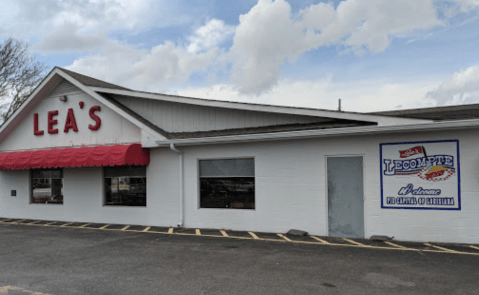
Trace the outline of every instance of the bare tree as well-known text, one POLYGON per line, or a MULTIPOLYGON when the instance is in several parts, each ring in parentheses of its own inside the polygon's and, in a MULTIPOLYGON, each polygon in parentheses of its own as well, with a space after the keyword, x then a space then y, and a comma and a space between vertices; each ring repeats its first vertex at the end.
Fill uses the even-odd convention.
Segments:
POLYGON ((44 63, 34 61, 36 56, 29 51, 30 44, 11 38, 9 38, 0 43, 0 123, 2 123, 17 110, 43 78, 46 67, 44 63))

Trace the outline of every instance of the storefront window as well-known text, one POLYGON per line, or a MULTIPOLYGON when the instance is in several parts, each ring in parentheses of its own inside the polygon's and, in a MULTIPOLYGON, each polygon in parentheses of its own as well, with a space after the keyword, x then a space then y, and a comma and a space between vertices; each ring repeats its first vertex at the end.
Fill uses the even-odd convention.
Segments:
POLYGON ((254 159, 226 159, 222 160, 200 160, 200 208, 218 208, 241 209, 255 209, 255 188, 254 165, 254 159))
POLYGON ((104 167, 105 194, 106 192, 105 205, 137 206, 146 206, 146 167, 142 166, 138 167, 134 166, 122 166, 118 167, 104 167))
POLYGON ((63 204, 63 173, 62 169, 45 170, 41 169, 34 169, 36 170, 31 170, 32 195, 31 203, 57 204, 63 204))

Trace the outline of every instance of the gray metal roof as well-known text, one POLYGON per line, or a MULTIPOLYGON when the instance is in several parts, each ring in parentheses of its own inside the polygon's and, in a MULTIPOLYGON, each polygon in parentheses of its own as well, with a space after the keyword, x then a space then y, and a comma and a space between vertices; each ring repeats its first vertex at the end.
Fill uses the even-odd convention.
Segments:
POLYGON ((397 117, 411 118, 422 119, 427 119, 437 121, 467 120, 468 119, 479 119, 479 104, 469 104, 471 105, 448 106, 428 108, 412 109, 392 111, 373 112, 368 114, 383 115, 397 117))
POLYGON ((126 90, 130 90, 130 89, 110 83, 100 80, 81 74, 62 68, 57 67, 59 68, 59 69, 72 77, 81 83, 86 86, 93 87, 97 87, 113 89, 126 90))

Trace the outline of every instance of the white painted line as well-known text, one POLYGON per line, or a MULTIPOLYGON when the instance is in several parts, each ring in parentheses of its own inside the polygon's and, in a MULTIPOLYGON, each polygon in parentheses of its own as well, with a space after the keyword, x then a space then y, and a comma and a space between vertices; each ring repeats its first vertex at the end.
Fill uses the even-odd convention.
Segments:
POLYGON ((107 224, 103 226, 98 229, 103 229, 107 228, 110 224, 107 224))
POLYGON ((255 239, 259 239, 259 238, 256 234, 252 232, 247 232, 255 239))
MULTIPOLYGON (((71 223, 67 223, 60 226, 60 227, 64 227, 69 225, 73 223, 74 222, 69 222, 71 223)), ((35 222, 39 222, 41 221, 37 221, 35 222)))
POLYGON ((25 219, 21 220, 18 220, 11 223, 13 224, 18 224, 23 221, 25 221, 25 219))
POLYGON ((168 232, 169 234, 173 234, 173 232, 174 228, 169 228, 168 232))
POLYGON ((78 227, 81 228, 85 227, 89 225, 89 223, 87 223, 78 227))
POLYGON ((309 236, 312 238, 324 244, 330 244, 330 243, 320 238, 313 236, 309 236))
POLYGON ((291 242, 293 241, 281 234, 277 234, 278 236, 286 240, 287 241, 291 242))
POLYGON ((126 230, 131 226, 129 225, 126 226, 119 230, 123 231, 126 230))
POLYGON ((479 247, 471 245, 468 247, 470 247, 474 249, 479 250, 479 247))
POLYGON ((225 237, 229 237, 229 236, 224 230, 220 230, 220 231, 224 238, 225 237))
POLYGON ((201 235, 200 229, 196 229, 195 232, 196 230, 196 235, 201 235))
POLYGON ((43 224, 43 226, 48 226, 54 223, 57 223, 55 222, 51 222, 49 223, 43 224))
POLYGON ((143 230, 142 231, 142 232, 146 232, 152 227, 147 227, 143 230))

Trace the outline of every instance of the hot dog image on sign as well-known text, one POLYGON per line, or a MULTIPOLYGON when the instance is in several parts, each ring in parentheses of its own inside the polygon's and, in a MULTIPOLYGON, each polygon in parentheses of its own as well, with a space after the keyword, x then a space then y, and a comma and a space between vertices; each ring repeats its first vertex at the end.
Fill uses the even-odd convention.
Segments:
POLYGON ((399 143, 380 143, 381 181, 381 208, 412 209, 459 210, 461 209, 460 199, 459 140, 446 140, 442 141, 407 142, 399 143))

